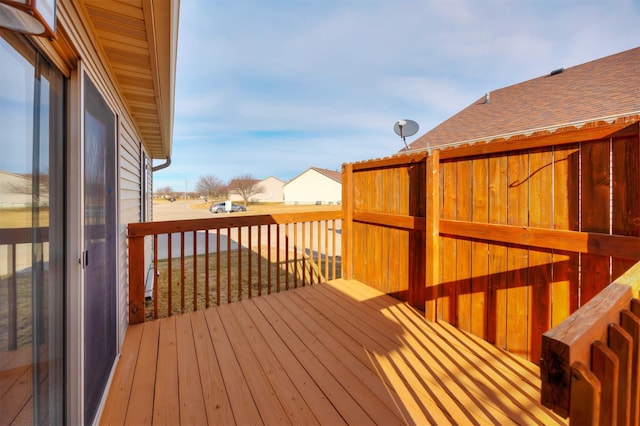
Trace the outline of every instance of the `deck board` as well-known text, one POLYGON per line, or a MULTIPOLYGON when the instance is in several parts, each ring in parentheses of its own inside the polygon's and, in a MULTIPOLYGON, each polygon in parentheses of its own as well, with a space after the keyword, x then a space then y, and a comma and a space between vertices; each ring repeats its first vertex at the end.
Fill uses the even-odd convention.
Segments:
POLYGON ((338 280, 243 301, 129 328, 101 423, 160 424, 447 424, 562 424, 567 423, 539 404, 540 381, 536 366, 444 323, 428 323, 421 313, 402 303, 358 282, 338 280))

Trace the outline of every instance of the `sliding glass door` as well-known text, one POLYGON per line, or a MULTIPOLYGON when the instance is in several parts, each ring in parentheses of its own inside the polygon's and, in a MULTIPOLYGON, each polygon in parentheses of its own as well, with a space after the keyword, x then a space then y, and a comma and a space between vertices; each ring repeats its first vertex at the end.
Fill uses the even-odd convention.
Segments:
POLYGON ((0 29, 0 379, 0 424, 60 424, 64 422, 64 365, 65 228, 64 85, 63 76, 55 69, 20 35, 0 29))
POLYGON ((85 325, 84 342, 85 364, 85 423, 90 424, 94 417, 109 377, 117 352, 116 291, 116 194, 116 154, 115 116, 94 84, 84 75, 84 256, 84 311, 85 325))

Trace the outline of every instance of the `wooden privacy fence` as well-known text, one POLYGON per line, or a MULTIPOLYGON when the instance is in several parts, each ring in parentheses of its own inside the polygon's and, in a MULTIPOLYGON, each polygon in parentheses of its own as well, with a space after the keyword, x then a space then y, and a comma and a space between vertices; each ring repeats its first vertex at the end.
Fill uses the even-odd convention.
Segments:
POLYGON ((217 218, 128 224, 129 266, 129 323, 134 324, 152 318, 201 309, 234 301, 338 278, 341 271, 340 238, 342 211, 264 215, 242 215, 217 218), (153 305, 145 315, 145 283, 153 283, 152 297, 153 305), (153 267, 149 270, 145 255, 145 247, 149 252, 153 267))
POLYGON ((640 139, 636 117, 564 129, 525 137, 423 153, 417 153, 345 165, 343 171, 344 243, 343 277, 356 279, 424 309, 427 318, 447 321, 501 347, 537 363, 541 353, 541 335, 587 302, 640 259, 640 139))
POLYGON ((561 323, 543 335, 542 344, 541 372, 542 386, 541 402, 561 415, 569 417, 571 423, 581 425, 623 425, 640 423, 640 303, 638 299, 640 287, 640 261, 638 263, 561 323))

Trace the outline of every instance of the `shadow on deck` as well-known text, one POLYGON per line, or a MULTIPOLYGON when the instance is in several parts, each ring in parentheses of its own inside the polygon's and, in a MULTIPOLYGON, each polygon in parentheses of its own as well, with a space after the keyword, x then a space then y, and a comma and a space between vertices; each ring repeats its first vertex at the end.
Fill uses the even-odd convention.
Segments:
POLYGON ((121 356, 101 419, 102 424, 422 424, 430 423, 493 424, 562 424, 566 421, 540 405, 540 382, 538 366, 499 349, 448 324, 427 322, 421 313, 398 301, 356 281, 338 280, 128 327, 121 356))

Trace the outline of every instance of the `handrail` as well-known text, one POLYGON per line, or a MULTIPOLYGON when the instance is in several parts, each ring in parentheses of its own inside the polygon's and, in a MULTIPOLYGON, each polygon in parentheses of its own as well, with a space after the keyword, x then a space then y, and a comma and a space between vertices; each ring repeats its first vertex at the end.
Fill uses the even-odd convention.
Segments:
POLYGON ((337 278, 340 273, 340 233, 342 210, 322 212, 292 213, 265 215, 232 215, 208 219, 179 220, 159 222, 131 223, 128 227, 129 261, 129 322, 133 324, 143 322, 146 317, 153 317, 209 307, 210 303, 219 304, 252 297, 256 294, 276 292, 300 285, 314 284, 323 280, 337 278), (145 303, 145 279, 147 275, 149 254, 153 262, 153 315, 147 314, 145 303), (166 302, 166 309, 159 309, 158 300, 166 302), (145 256, 145 245, 153 250, 145 256), (166 262, 159 257, 167 257, 166 262))
POLYGON ((640 390, 638 380, 638 335, 633 336, 629 329, 640 327, 640 304, 637 300, 640 294, 640 261, 557 326, 542 335, 541 377, 542 381, 541 402, 561 415, 573 417, 572 421, 577 423, 579 414, 582 420, 601 416, 602 424, 614 423, 629 424, 629 416, 637 421, 640 414, 640 390), (634 339, 623 345, 613 343, 622 335, 631 335, 621 340, 634 339), (632 357, 626 356, 621 348, 630 346, 634 348, 632 357), (605 371, 608 365, 617 366, 614 374, 613 370, 605 371), (628 361, 632 370, 620 367, 628 361))

